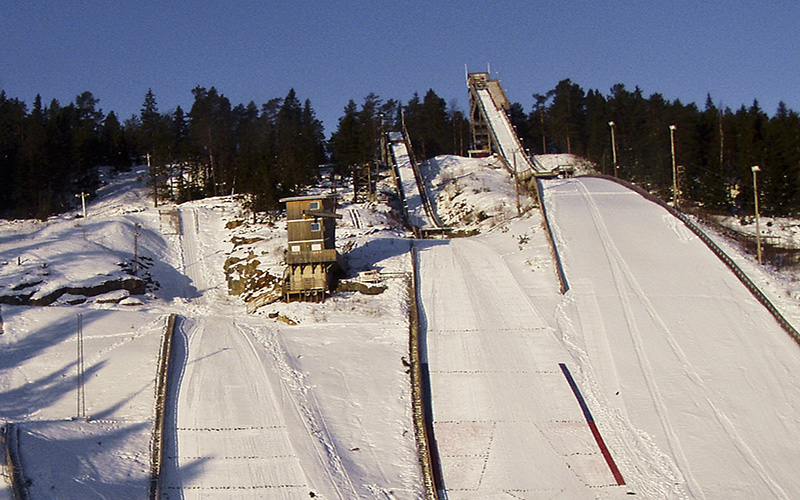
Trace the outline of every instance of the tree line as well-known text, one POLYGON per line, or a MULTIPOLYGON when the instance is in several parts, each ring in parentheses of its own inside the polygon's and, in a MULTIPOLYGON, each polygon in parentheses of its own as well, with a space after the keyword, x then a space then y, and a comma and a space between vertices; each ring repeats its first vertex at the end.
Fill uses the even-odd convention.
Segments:
POLYGON ((154 192, 158 199, 169 199, 179 202, 208 196, 243 193, 250 194, 250 208, 258 211, 276 207, 280 198, 316 182, 319 165, 326 162, 325 141, 322 124, 317 118, 309 100, 301 102, 292 88, 285 97, 272 99, 259 107, 253 101, 235 106, 215 88, 197 87, 192 91, 194 102, 187 115, 180 107, 170 113, 160 113, 152 90, 146 94, 140 115, 127 124, 135 138, 138 152, 148 152, 154 192))
POLYGON ((595 162, 603 174, 615 175, 610 121, 613 123, 618 175, 622 178, 634 182, 669 200, 672 196, 673 177, 670 125, 674 125, 673 134, 681 200, 721 213, 753 212, 753 165, 761 168, 758 179, 761 207, 764 213, 776 215, 800 215, 800 116, 781 102, 775 114, 770 117, 757 102, 734 110, 717 105, 709 95, 703 108, 675 100, 671 101, 656 93, 646 97, 638 86, 631 91, 621 84, 613 86, 607 96, 596 90, 586 91, 568 79, 558 83, 555 88, 542 94, 534 93, 532 107, 528 113, 518 102, 511 105, 508 113, 526 147, 533 153, 572 153, 595 162))
MULTIPOLYGON (((380 160, 379 141, 381 132, 407 128, 415 154, 422 159, 444 154, 466 155, 471 141, 469 118, 454 104, 448 104, 432 89, 405 102, 369 94, 359 103, 348 101, 329 140, 325 139, 323 127, 308 100, 301 101, 293 90, 260 106, 253 103, 233 105, 216 87, 192 89, 194 101, 188 113, 180 107, 161 113, 153 91, 146 92, 140 112, 121 123, 114 111, 104 114, 92 93, 86 91, 64 106, 54 99, 46 107, 37 95, 30 112, 25 103, 0 92, 0 176, 11 181, 0 184, 0 217, 44 217, 74 207, 77 192, 93 193, 99 185, 97 167, 105 164, 121 171, 138 162, 149 162, 152 193, 159 200, 182 201, 221 194, 248 193, 252 210, 277 209, 278 200, 316 182, 321 164, 331 163, 339 174, 347 174, 353 165, 363 165, 380 160)), ((760 202, 765 213, 793 215, 800 213, 800 117, 782 103, 771 117, 757 103, 734 110, 717 106, 709 96, 703 109, 655 94, 645 97, 638 87, 632 90, 618 83, 605 95, 596 90, 586 91, 569 80, 562 80, 551 91, 533 94, 529 112, 520 103, 511 103, 508 114, 526 148, 533 154, 565 152, 582 156, 597 164, 601 172, 626 178, 670 200, 672 183, 672 163, 669 125, 675 125, 674 136, 682 199, 718 211, 752 210, 752 166, 759 165, 760 202), (610 122, 614 123, 617 165, 614 169, 610 122)))
POLYGON ((106 117, 97 107, 98 101, 89 91, 78 95, 73 103, 63 106, 53 99, 47 106, 43 105, 41 97, 37 96, 30 112, 23 101, 8 97, 4 91, 0 93, 0 176, 4 181, 0 186, 0 215, 7 217, 46 217, 74 206, 74 195, 81 192, 93 192, 98 186, 97 165, 104 164, 121 167, 130 164, 130 146, 126 141, 126 135, 116 115, 111 111, 106 117))
POLYGON ((332 162, 342 170, 352 165, 364 165, 377 159, 379 151, 376 147, 381 131, 400 131, 404 127, 408 130, 413 150, 422 159, 434 157, 443 154, 465 155, 470 146, 470 127, 468 118, 453 104, 449 105, 430 88, 422 98, 415 92, 407 103, 391 99, 385 101, 373 93, 367 94, 360 107, 351 99, 344 108, 343 115, 339 118, 337 130, 332 134, 330 144, 332 162))
POLYGON ((155 200, 182 201, 221 194, 248 193, 251 207, 260 210, 277 207, 279 198, 316 182, 319 165, 327 161, 326 143, 321 122, 317 119, 309 101, 301 102, 292 88, 285 97, 273 99, 259 107, 253 102, 233 106, 228 98, 213 88, 196 87, 192 92, 195 101, 187 114, 180 106, 170 112, 160 112, 152 89, 145 95, 140 114, 121 122, 113 111, 105 115, 98 106, 99 101, 88 91, 63 107, 56 99, 44 107, 38 95, 30 112, 24 102, 0 92, 0 176, 10 181, 0 184, 0 216, 8 218, 44 218, 70 209, 76 205, 75 194, 83 192, 93 194, 100 185, 98 166, 109 166, 117 170, 127 170, 134 164, 147 162, 150 166, 149 181, 155 200))

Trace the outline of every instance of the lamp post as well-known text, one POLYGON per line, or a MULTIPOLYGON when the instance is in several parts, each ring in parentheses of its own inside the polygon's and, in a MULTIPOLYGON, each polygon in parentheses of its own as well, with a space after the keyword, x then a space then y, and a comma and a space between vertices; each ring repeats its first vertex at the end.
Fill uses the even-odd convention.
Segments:
POLYGON ((754 204, 756 223, 757 256, 758 263, 762 265, 762 255, 761 242, 760 225, 759 204, 759 200, 757 184, 757 173, 761 170, 759 166, 752 166, 751 169, 753 173, 754 204))
MULTIPOLYGON (((157 176, 151 165, 151 156, 149 152, 145 156, 147 161, 148 171, 152 177, 153 185, 154 206, 158 208, 158 198, 157 200, 158 193, 157 176)), ((216 191, 216 185, 215 188, 216 191)))
POLYGON ((679 191, 677 169, 675 156, 674 133, 677 127, 674 125, 670 125, 669 128, 670 132, 671 152, 672 161, 673 183, 673 204, 676 209, 679 209, 679 191))
POLYGON ((615 121, 609 121, 608 124, 610 128, 611 132, 612 150, 612 156, 614 171, 614 176, 618 178, 617 154, 616 150, 615 129, 615 121))

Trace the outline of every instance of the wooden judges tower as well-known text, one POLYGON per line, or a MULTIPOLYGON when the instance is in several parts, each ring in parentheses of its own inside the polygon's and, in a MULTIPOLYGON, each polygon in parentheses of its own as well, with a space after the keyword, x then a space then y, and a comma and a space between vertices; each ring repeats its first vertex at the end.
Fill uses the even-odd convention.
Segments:
POLYGON ((281 199, 287 205, 288 245, 286 258, 287 268, 284 281, 284 297, 287 301, 296 300, 322 302, 332 286, 335 273, 342 269, 343 265, 335 247, 335 230, 336 220, 343 217, 335 213, 337 199, 332 195, 294 197, 281 199))

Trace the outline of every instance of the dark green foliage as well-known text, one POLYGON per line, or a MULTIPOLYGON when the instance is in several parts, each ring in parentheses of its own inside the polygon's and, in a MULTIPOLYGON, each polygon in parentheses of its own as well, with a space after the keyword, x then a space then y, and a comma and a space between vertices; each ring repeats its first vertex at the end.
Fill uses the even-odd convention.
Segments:
POLYGON ((635 182, 667 199, 672 198, 672 165, 669 126, 675 125, 676 162, 679 167, 681 196, 684 201, 720 211, 751 211, 753 204, 752 166, 760 165, 759 188, 763 213, 793 215, 800 213, 800 116, 781 103, 774 117, 770 118, 755 101, 750 107, 743 106, 736 111, 716 107, 709 95, 702 111, 696 105, 667 100, 657 92, 646 98, 638 87, 631 91, 621 84, 614 85, 606 97, 596 90, 585 91, 569 80, 562 80, 554 89, 542 94, 534 93, 532 112, 523 118, 519 104, 512 104, 509 115, 522 140, 534 153, 573 153, 594 161, 602 173, 614 175, 609 121, 614 121, 620 177, 635 182))
POLYGON ((380 154, 379 147, 381 128, 385 130, 399 130, 400 117, 400 104, 396 101, 391 99, 384 102, 375 93, 370 93, 365 97, 360 111, 354 101, 350 100, 343 110, 343 114, 339 120, 337 129, 332 135, 330 143, 332 161, 338 174, 347 173, 353 165, 365 165, 378 159, 380 154))
POLYGON ((122 168, 128 165, 131 151, 128 140, 115 115, 111 113, 106 117, 98 107, 99 101, 89 91, 78 95, 73 103, 63 106, 55 100, 45 107, 40 96, 36 96, 32 109, 29 113, 24 103, 0 93, 0 175, 9 181, 0 185, 0 217, 34 217, 43 218, 72 207, 75 203, 75 194, 82 191, 92 193, 99 186, 96 167, 102 164, 109 164, 122 168))
POLYGON ((427 158, 442 154, 456 154, 465 155, 470 143, 470 126, 468 118, 453 104, 449 106, 431 88, 422 100, 416 92, 405 106, 393 99, 384 101, 372 92, 366 96, 360 110, 352 99, 343 110, 344 114, 340 117, 337 130, 333 133, 330 143, 333 162, 339 173, 347 172, 353 165, 364 165, 380 158, 380 139, 381 127, 385 131, 400 131, 404 124, 409 134, 415 154, 422 158, 427 158))
POLYGON ((309 100, 301 103, 292 89, 284 99, 273 99, 260 108, 253 103, 233 107, 228 99, 214 88, 197 87, 193 90, 194 102, 188 115, 179 107, 170 113, 160 113, 155 95, 151 89, 145 95, 140 114, 132 116, 122 124, 112 111, 106 117, 98 107, 98 100, 88 91, 77 96, 75 102, 63 107, 55 100, 46 108, 38 95, 29 114, 23 102, 0 93, 0 175, 11 182, 0 183, 0 217, 44 217, 74 207, 76 193, 83 191, 93 193, 98 186, 97 166, 108 165, 120 170, 129 168, 133 159, 150 163, 148 182, 159 200, 171 199, 181 201, 217 194, 249 193, 252 209, 263 210, 277 208, 279 199, 316 182, 318 166, 326 161, 325 143, 322 124, 316 117, 309 100))
MULTIPOLYGON (((347 104, 329 143, 325 142, 322 127, 308 100, 300 101, 294 90, 259 107, 254 103, 234 105, 214 87, 193 89, 194 102, 188 114, 180 107, 169 113, 160 112, 152 89, 146 93, 140 113, 122 122, 113 111, 104 116, 97 99, 87 91, 65 106, 54 100, 46 107, 38 95, 29 111, 25 103, 0 92, 0 177, 9 181, 0 184, 0 217, 44 217, 75 206, 75 193, 97 189, 97 165, 107 165, 126 170, 134 159, 150 155, 152 185, 159 198, 180 201, 217 194, 248 193, 254 210, 278 208, 277 200, 316 182, 319 165, 327 161, 326 145, 339 173, 349 172, 352 165, 363 165, 379 158, 380 130, 399 130, 404 122, 420 159, 443 154, 465 154, 470 142, 470 121, 453 103, 449 106, 431 89, 405 103, 368 94, 360 107, 353 100, 347 104)), ((606 95, 596 90, 585 91, 570 80, 561 80, 554 89, 533 95, 533 106, 527 116, 522 105, 513 102, 508 113, 525 147, 535 154, 569 152, 593 160, 604 174, 614 174, 609 121, 615 122, 619 175, 671 200, 672 178, 669 125, 676 124, 675 145, 683 201, 721 211, 752 211, 752 165, 760 165, 759 186, 764 214, 800 214, 800 116, 781 103, 772 118, 757 103, 734 110, 717 107, 709 95, 703 109, 655 94, 646 97, 638 87, 631 90, 618 83, 606 95)))

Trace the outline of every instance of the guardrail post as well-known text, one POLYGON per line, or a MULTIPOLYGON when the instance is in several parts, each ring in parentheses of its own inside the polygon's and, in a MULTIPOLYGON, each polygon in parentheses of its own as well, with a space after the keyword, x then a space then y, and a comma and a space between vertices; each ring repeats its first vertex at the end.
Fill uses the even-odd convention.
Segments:
POLYGON ((7 423, 4 430, 5 452, 12 490, 16 500, 29 500, 27 488, 28 484, 24 478, 19 450, 19 437, 20 433, 19 428, 16 424, 7 423))

